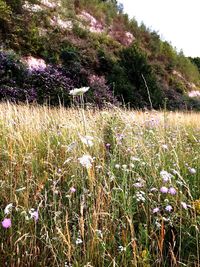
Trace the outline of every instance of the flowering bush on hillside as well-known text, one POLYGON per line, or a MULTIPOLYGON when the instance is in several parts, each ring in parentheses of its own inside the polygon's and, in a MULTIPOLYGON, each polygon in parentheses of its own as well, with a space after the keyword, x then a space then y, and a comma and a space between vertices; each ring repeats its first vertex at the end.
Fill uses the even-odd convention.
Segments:
POLYGON ((117 100, 114 96, 108 85, 107 86, 105 78, 104 76, 90 75, 88 79, 89 85, 91 88, 92 94, 87 97, 87 100, 90 102, 94 102, 97 106, 101 108, 107 103, 117 104, 117 100))

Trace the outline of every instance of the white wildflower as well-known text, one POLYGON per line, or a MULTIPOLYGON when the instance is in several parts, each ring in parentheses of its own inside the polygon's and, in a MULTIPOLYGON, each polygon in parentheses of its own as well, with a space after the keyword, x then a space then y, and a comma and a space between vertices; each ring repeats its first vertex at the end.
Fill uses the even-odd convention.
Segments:
POLYGON ((5 208, 4 211, 4 213, 5 215, 10 214, 13 206, 13 203, 8 204, 5 208))
POLYGON ((189 172, 192 174, 196 174, 196 170, 193 168, 188 167, 189 172))
POLYGON ((142 201, 140 202, 145 202, 145 196, 144 198, 145 193, 142 191, 138 191, 140 192, 136 192, 136 199, 138 202, 142 201))
POLYGON ((136 157, 132 156, 130 159, 133 161, 140 161, 140 159, 136 157))
POLYGON ((121 246, 118 246, 119 251, 121 252, 126 251, 126 247, 124 247, 120 245, 121 246))
POLYGON ((80 136, 80 138, 82 142, 83 143, 87 145, 88 147, 92 147, 93 145, 94 144, 92 140, 95 139, 91 136, 80 136))
POLYGON ((75 240, 76 245, 83 243, 82 239, 78 238, 77 237, 76 242, 75 240))
POLYGON ((70 90, 69 94, 73 96, 77 96, 82 95, 89 90, 89 87, 84 87, 80 88, 76 88, 72 90, 70 90))
POLYGON ((93 159, 91 156, 86 154, 87 155, 84 155, 80 158, 78 158, 79 161, 82 166, 87 168, 88 169, 92 167, 93 159))
POLYGON ((120 165, 119 164, 115 164, 115 168, 118 169, 120 168, 120 165))

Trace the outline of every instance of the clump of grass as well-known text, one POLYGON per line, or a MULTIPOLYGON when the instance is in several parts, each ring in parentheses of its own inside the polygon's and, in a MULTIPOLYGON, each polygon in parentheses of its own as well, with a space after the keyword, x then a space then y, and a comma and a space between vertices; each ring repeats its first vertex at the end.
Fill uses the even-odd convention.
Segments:
POLYGON ((86 110, 83 117, 83 110, 32 106, 16 106, 8 103, 0 105, 0 141, 1 157, 0 166, 1 236, 1 260, 5 266, 142 266, 199 266, 199 238, 200 216, 199 201, 200 197, 199 178, 200 129, 199 114, 191 113, 134 112, 117 109, 100 111, 86 110))

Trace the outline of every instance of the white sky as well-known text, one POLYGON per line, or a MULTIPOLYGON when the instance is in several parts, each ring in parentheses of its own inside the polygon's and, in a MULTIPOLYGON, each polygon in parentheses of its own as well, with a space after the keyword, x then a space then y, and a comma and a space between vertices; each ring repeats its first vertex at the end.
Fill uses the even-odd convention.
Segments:
POLYGON ((139 24, 143 21, 146 26, 147 27, 158 32, 162 39, 166 40, 171 43, 173 47, 176 47, 177 51, 183 50, 185 56, 200 57, 200 0, 117 0, 124 5, 124 12, 128 14, 130 18, 135 18, 139 24))

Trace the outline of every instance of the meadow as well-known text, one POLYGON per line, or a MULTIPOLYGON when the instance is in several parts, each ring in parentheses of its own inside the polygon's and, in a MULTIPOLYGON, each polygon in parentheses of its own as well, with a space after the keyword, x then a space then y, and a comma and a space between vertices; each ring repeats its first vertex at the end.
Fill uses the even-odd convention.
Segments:
POLYGON ((116 267, 181 266, 194 267, 200 266, 200 117, 199 113, 162 112, 152 111, 145 112, 126 110, 117 108, 100 110, 73 108, 50 108, 46 106, 20 105, 5 103, 0 105, 0 221, 0 266, 19 267, 28 266, 91 267, 116 267))

